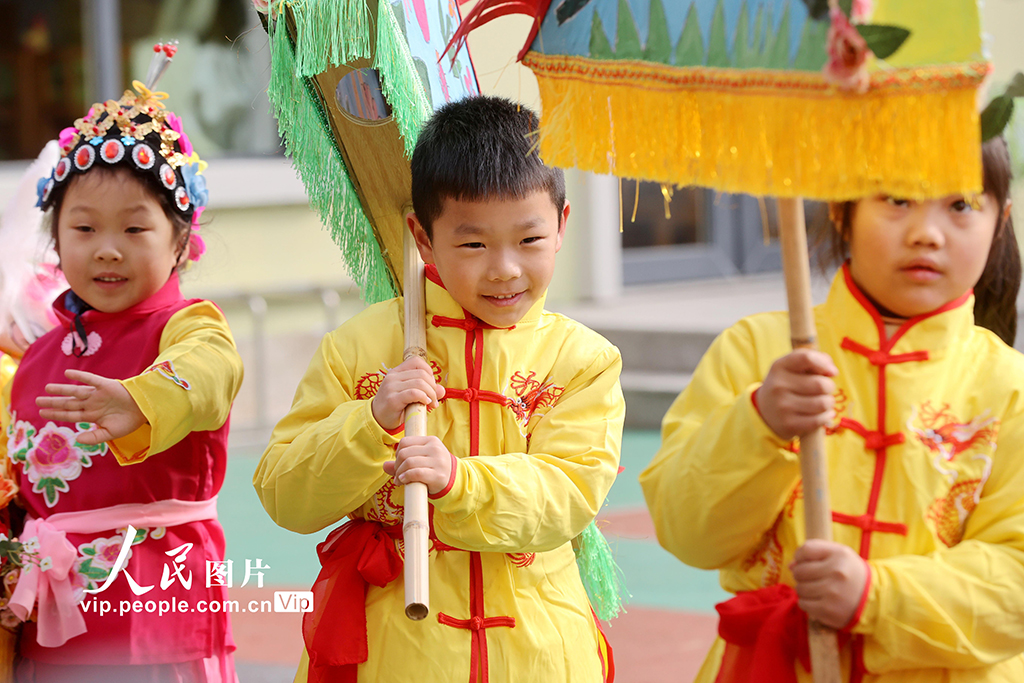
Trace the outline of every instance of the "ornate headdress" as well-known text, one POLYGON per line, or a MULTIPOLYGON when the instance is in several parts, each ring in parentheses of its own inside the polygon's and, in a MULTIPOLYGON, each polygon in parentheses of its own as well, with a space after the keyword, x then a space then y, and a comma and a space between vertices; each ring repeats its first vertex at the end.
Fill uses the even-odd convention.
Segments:
POLYGON ((53 206, 53 190, 67 181, 74 174, 87 172, 96 165, 122 165, 142 174, 152 174, 170 195, 172 203, 181 216, 190 222, 192 230, 190 258, 196 261, 205 249, 202 239, 196 233, 199 217, 208 200, 208 193, 202 172, 207 166, 193 150, 179 117, 165 108, 166 93, 151 90, 166 69, 178 48, 175 42, 153 46, 155 54, 145 83, 133 81, 134 90, 126 90, 120 100, 94 104, 85 116, 61 132, 59 139, 61 155, 51 175, 38 181, 38 206, 46 211, 53 206))

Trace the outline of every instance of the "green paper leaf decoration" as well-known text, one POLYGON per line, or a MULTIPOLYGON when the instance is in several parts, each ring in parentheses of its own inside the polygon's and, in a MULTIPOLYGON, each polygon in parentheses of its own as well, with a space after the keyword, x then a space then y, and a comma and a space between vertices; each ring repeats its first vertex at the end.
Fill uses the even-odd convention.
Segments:
POLYGON ((981 133, 983 142, 998 136, 1002 133, 1012 116, 1014 107, 1013 98, 1005 94, 992 100, 981 114, 981 133))
POLYGON ((725 15, 723 1, 718 0, 712 19, 708 46, 707 67, 728 67, 732 66, 727 44, 725 15))
POLYGON ((671 64, 672 47, 662 0, 651 0, 649 26, 649 33, 646 47, 644 53, 644 59, 648 61, 666 64, 671 64))
POLYGON ((1012 77, 1010 82, 1007 86, 1004 94, 1013 98, 1020 97, 1024 97, 1024 73, 1018 72, 1012 77))
POLYGON ((615 59, 620 60, 633 59, 640 60, 643 56, 643 51, 637 27, 627 0, 619 0, 617 30, 615 49, 615 59))
POLYGON ((696 8, 695 4, 691 4, 684 26, 682 34, 677 44, 674 63, 678 66, 698 66, 704 64, 705 51, 696 8))
POLYGON ((852 14, 852 8, 853 0, 838 0, 838 4, 841 11, 845 14, 847 18, 850 18, 852 14))
POLYGON ((910 31, 901 27, 885 25, 864 24, 854 26, 867 43, 867 46, 878 59, 886 59, 896 52, 910 36, 910 31))
POLYGON ((811 19, 817 21, 827 17, 829 10, 828 0, 802 0, 806 6, 811 19))
POLYGON ((605 32, 602 22, 596 10, 593 15, 592 26, 590 41, 590 54, 591 58, 605 60, 609 60, 614 58, 613 50, 605 32))

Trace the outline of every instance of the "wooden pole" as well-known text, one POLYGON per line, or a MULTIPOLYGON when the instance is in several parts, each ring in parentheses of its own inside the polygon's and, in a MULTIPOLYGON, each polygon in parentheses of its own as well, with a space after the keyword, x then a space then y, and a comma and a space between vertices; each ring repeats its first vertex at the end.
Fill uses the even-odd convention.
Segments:
MULTIPOLYGON (((418 621, 424 619, 429 613, 429 586, 428 563, 429 536, 428 495, 426 484, 412 483, 405 486, 405 498, 403 528, 404 551, 405 611, 408 618, 418 621)), ((405 341, 404 360, 417 355, 426 361, 425 302, 425 288, 424 265, 419 256, 411 230, 404 230, 404 265, 405 341)), ((405 436, 423 436, 427 435, 426 422, 426 407, 420 403, 407 406, 405 413, 405 436)))
MULTIPOLYGON (((804 348, 817 349, 816 334, 811 297, 809 259, 803 201, 801 198, 778 198, 777 202, 782 260, 788 299, 792 344, 794 349, 804 348)), ((800 460, 803 486, 806 538, 832 541, 832 523, 827 468, 824 445, 824 428, 819 428, 810 433, 800 436, 800 460)), ((814 683, 841 683, 838 646, 835 631, 811 620, 808 635, 814 683)))

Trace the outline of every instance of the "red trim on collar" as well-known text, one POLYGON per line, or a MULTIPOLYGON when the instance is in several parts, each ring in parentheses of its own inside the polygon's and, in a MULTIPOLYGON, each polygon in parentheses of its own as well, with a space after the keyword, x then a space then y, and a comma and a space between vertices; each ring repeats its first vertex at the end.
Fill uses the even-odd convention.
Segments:
POLYGON ((438 273, 436 266, 433 264, 426 264, 424 268, 425 277, 438 286, 446 290, 446 288, 438 273))
POLYGON ((849 261, 842 265, 842 270, 846 285, 853 296, 871 317, 875 324, 879 334, 880 350, 886 352, 894 346, 896 342, 916 324, 931 317, 956 309, 965 304, 973 293, 972 288, 959 297, 929 312, 907 319, 894 334, 891 338, 886 339, 885 324, 877 309, 855 283, 849 270, 849 261))
POLYGON ((955 309, 964 305, 974 293, 972 288, 959 297, 930 312, 914 317, 906 321, 897 331, 893 336, 889 343, 890 348, 914 325, 926 319, 955 309))

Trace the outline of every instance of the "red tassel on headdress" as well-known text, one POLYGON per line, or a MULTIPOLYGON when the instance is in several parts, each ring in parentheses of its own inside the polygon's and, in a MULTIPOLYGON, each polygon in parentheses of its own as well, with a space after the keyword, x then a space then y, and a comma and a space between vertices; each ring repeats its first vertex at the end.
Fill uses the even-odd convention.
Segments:
MULTIPOLYGON (((552 0, 481 0, 470 13, 464 18, 444 50, 442 57, 451 50, 453 54, 459 50, 466 41, 468 33, 484 25, 497 18, 511 14, 524 14, 534 19, 533 26, 524 44, 517 57, 517 61, 521 60, 528 50, 539 30, 541 21, 546 14, 552 0)), ((469 0, 459 0, 459 5, 464 4, 469 0)))

